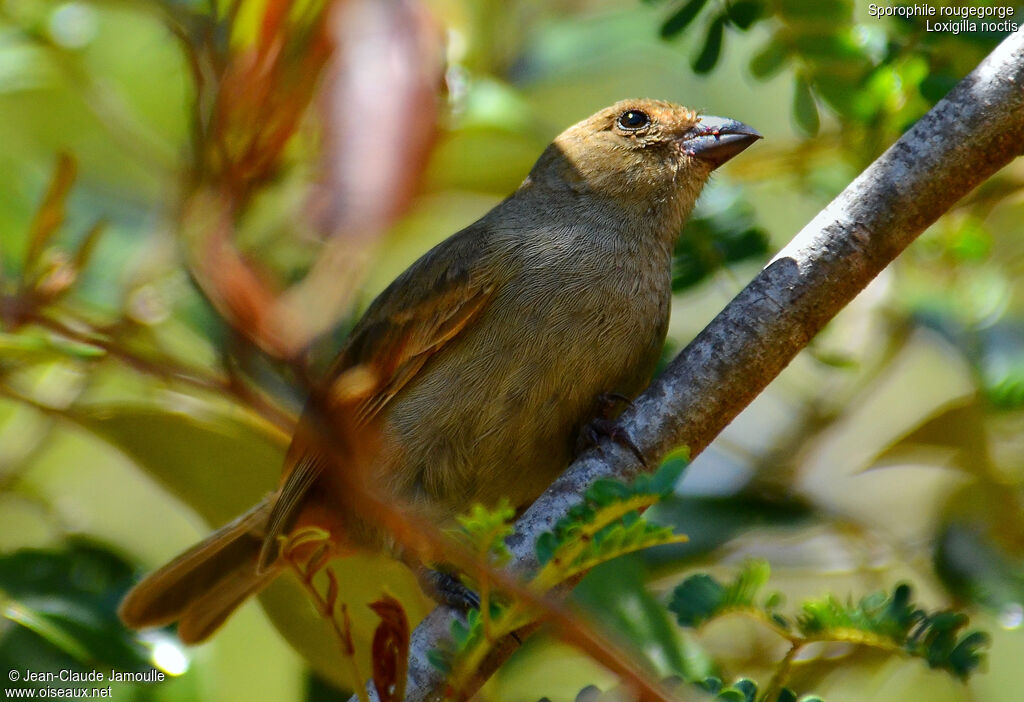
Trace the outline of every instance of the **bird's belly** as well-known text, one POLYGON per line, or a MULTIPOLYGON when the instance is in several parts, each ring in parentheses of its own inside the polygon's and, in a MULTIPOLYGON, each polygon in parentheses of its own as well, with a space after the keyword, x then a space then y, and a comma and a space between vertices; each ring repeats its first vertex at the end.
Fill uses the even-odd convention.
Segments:
POLYGON ((516 508, 529 503, 569 464, 580 427, 595 416, 597 395, 610 391, 635 396, 647 382, 663 343, 668 313, 668 292, 644 295, 642 299, 616 300, 614 295, 568 287, 555 296, 524 296, 516 300, 497 300, 472 330, 429 361, 415 382, 393 400, 385 418, 387 444, 400 447, 385 470, 393 489, 404 497, 429 503, 442 520, 464 511, 476 501, 492 506, 504 497, 516 508))

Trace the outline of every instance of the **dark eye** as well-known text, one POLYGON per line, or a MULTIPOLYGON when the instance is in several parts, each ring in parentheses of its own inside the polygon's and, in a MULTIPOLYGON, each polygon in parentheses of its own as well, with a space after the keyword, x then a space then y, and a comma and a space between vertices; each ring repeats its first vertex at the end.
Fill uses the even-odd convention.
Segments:
POLYGON ((626 131, 635 131, 648 126, 651 122, 650 118, 645 112, 637 110, 629 110, 620 115, 617 122, 619 128, 626 131))

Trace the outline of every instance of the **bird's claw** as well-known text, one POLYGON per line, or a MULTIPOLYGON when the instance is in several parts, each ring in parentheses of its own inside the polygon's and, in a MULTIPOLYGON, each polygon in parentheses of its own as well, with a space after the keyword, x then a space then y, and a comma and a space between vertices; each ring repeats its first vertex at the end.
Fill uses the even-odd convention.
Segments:
POLYGON ((592 420, 582 428, 577 445, 577 455, 590 448, 595 447, 603 454, 600 442, 602 438, 610 439, 632 453, 643 466, 647 468, 647 462, 641 451, 632 440, 628 433, 617 422, 601 417, 592 420))
POLYGON ((634 406, 632 399, 623 394, 615 392, 607 392, 597 395, 598 416, 604 418, 609 418, 616 405, 621 404, 631 408, 634 406))
POLYGON ((418 570, 417 575, 421 588, 432 598, 436 601, 464 613, 474 609, 479 609, 481 601, 479 595, 465 585, 452 573, 424 567, 418 570))
POLYGON ((630 451, 645 468, 648 464, 642 453, 625 430, 616 421, 612 420, 616 406, 622 404, 633 408, 633 402, 628 396, 615 392, 605 392, 598 395, 596 399, 596 417, 582 427, 577 441, 576 452, 577 456, 590 448, 596 447, 603 455, 600 442, 603 437, 611 440, 630 451))

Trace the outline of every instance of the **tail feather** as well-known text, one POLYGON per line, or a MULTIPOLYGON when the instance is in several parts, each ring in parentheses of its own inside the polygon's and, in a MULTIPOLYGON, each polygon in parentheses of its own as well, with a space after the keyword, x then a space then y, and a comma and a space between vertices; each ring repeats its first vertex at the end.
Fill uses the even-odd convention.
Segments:
POLYGON ((261 590, 279 574, 279 569, 275 568, 257 573, 256 558, 252 557, 249 567, 229 574, 214 587, 191 603, 179 617, 177 633, 180 640, 187 645, 203 641, 215 632, 235 609, 247 599, 261 590))
POLYGON ((279 573, 277 568, 258 573, 257 564, 271 505, 269 497, 234 521, 220 528, 204 540, 145 578, 130 591, 120 605, 119 615, 124 623, 131 628, 163 626, 175 621, 179 621, 179 636, 185 643, 196 643, 206 638, 247 598, 267 585, 279 573))

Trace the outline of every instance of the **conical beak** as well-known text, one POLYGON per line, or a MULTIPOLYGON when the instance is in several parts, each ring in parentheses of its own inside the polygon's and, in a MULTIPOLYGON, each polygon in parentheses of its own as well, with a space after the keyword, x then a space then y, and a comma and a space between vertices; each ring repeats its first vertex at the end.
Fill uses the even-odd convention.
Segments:
POLYGON ((744 150, 757 140, 764 137, 753 128, 736 120, 712 116, 701 116, 699 123, 686 132, 680 141, 680 148, 686 153, 709 162, 716 168, 720 166, 744 150))

